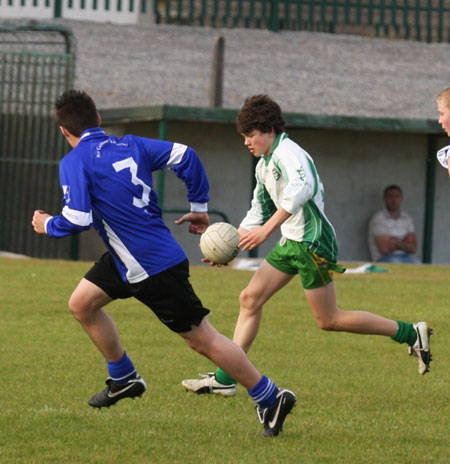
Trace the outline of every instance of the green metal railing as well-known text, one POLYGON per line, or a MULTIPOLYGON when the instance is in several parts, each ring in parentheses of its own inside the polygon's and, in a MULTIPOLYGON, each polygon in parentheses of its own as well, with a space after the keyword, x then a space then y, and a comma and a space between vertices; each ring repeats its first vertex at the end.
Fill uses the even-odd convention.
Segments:
POLYGON ((34 209, 43 209, 52 214, 61 209, 61 194, 59 183, 58 162, 67 149, 53 116, 54 103, 58 95, 73 85, 73 50, 70 32, 60 27, 31 25, 0 26, 0 230, 0 250, 40 257, 66 258, 70 256, 71 239, 53 240, 35 234, 31 226, 31 220, 34 209))
POLYGON ((239 27, 269 29, 273 31, 288 30, 305 30, 335 33, 340 32, 356 32, 363 35, 409 39, 430 42, 450 42, 450 2, 446 0, 162 0, 153 2, 156 23, 196 25, 205 25, 215 27, 239 27))

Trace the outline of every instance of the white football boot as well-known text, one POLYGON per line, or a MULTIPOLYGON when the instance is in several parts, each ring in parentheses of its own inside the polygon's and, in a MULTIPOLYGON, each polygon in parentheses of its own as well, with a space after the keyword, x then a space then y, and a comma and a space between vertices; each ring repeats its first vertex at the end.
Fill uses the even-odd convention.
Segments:
POLYGON ((425 322, 418 322, 413 324, 413 326, 417 334, 417 339, 413 346, 408 347, 409 354, 418 358, 418 367, 419 373, 423 375, 429 372, 429 368, 432 358, 430 348, 430 337, 432 334, 432 329, 427 326, 429 325, 425 322))
POLYGON ((209 393, 217 394, 225 396, 234 396, 237 391, 237 384, 225 385, 218 382, 215 378, 215 372, 209 372, 204 374, 199 374, 201 378, 199 379, 187 379, 182 381, 183 387, 188 391, 198 394, 211 394, 209 393))

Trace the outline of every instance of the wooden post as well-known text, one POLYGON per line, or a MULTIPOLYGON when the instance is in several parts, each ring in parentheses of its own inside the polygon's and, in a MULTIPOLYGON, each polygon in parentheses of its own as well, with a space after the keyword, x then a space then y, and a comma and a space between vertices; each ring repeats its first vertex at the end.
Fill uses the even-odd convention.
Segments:
POLYGON ((214 39, 213 63, 211 79, 210 96, 210 106, 217 107, 222 107, 223 81, 224 53, 225 39, 220 36, 214 39))

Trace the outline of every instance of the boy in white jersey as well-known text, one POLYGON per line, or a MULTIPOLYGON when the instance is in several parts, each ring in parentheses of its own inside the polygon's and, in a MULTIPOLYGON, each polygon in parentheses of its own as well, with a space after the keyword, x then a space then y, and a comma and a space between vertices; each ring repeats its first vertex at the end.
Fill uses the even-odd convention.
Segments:
POLYGON ((93 226, 102 238, 108 250, 80 281, 68 302, 71 311, 105 359, 109 375, 106 388, 92 397, 88 403, 95 408, 110 407, 121 399, 141 396, 146 390, 146 384, 123 347, 115 322, 103 308, 113 300, 134 297, 149 307, 168 328, 181 336, 188 346, 229 371, 244 386, 257 405, 258 418, 264 426, 263 436, 270 437, 278 435, 287 416, 297 400, 291 391, 279 388, 255 368, 241 348, 214 329, 207 319, 208 309, 204 308, 189 282, 189 264, 183 251, 164 224, 153 187, 152 172, 159 169, 172 169, 178 177, 184 181, 192 211, 176 221, 177 225, 188 221, 190 232, 197 233, 204 231, 209 223, 207 207, 209 185, 202 163, 193 149, 184 145, 128 135, 121 138, 107 135, 100 127, 101 119, 90 96, 83 91, 69 90, 59 97, 56 103, 56 117, 62 133, 73 149, 60 162, 60 177, 64 198, 64 207, 59 215, 52 216, 39 209, 34 212, 32 224, 36 233, 57 237, 78 233, 93 226))
MULTIPOLYGON (((240 294, 240 312, 232 339, 246 351, 250 349, 259 329, 263 306, 273 295, 289 283, 295 275, 299 274, 309 304, 320 328, 325 330, 389 336, 396 342, 409 344, 409 353, 418 357, 420 375, 428 372, 431 359, 429 340, 431 331, 426 322, 410 323, 392 320, 365 311, 344 311, 337 306, 336 293, 333 272, 343 273, 344 269, 337 264, 337 244, 335 232, 324 212, 324 195, 323 186, 313 161, 309 154, 289 138, 284 131, 285 125, 279 105, 265 94, 247 98, 237 118, 237 128, 244 138, 244 143, 252 154, 259 159, 256 168, 256 184, 250 209, 238 228, 241 238, 239 245, 242 250, 251 250, 265 242, 279 226, 283 237, 266 257, 246 288, 240 294)), ((182 382, 186 390, 198 393, 214 393, 231 396, 236 392, 235 382, 219 368, 215 373, 207 373, 200 379, 189 379, 182 382)))
MULTIPOLYGON (((439 117, 438 121, 448 136, 450 136, 450 87, 448 87, 439 94, 437 98, 437 102, 439 117)), ((450 178, 450 145, 449 145, 438 151, 437 156, 440 163, 443 167, 448 169, 449 175, 450 178)))

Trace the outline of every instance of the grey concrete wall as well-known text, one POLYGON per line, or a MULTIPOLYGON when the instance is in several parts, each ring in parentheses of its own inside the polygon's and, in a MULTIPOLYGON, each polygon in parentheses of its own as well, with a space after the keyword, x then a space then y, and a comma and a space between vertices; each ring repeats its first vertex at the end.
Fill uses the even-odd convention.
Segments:
MULTIPOLYGON (((382 193, 385 187, 390 184, 397 184, 402 187, 404 194, 403 209, 413 216, 419 241, 421 244, 424 220, 425 200, 425 166, 427 143, 425 136, 370 132, 330 131, 312 131, 293 135, 314 157, 325 186, 326 198, 326 212, 336 229, 340 246, 340 257, 344 260, 370 260, 367 242, 367 229, 370 216, 383 206, 382 193)), ((418 256, 420 259, 422 250, 420 246, 418 256)))
MULTIPOLYGON (((404 192, 404 209, 413 216, 419 241, 418 259, 422 257, 422 247, 425 205, 425 171, 427 148, 426 135, 356 131, 318 130, 294 129, 288 131, 291 137, 312 155, 325 185, 325 203, 326 213, 336 230, 340 246, 340 260, 345 261, 351 260, 366 261, 370 259, 367 243, 367 227, 370 216, 382 206, 382 192, 385 186, 394 183, 400 185, 404 192)), ((253 158, 243 144, 242 138, 231 124, 169 122, 167 139, 189 145, 197 151, 207 170, 211 186, 209 208, 224 212, 236 227, 247 211, 252 193, 253 158)), ((445 170, 438 166, 436 173, 436 192, 432 263, 441 264, 450 264, 450 251, 449 242, 450 218, 448 203, 450 196, 450 181, 445 170)), ((177 226, 172 222, 180 215, 171 213, 163 216, 179 242, 185 249, 192 264, 200 263, 199 237, 188 233, 186 225, 177 226)), ((188 208, 184 185, 172 172, 166 172, 164 206, 171 208, 188 208)), ((128 124, 125 128, 104 126, 107 132, 119 135, 124 132, 158 138, 158 123, 128 124)), ((95 259, 102 247, 93 233, 81 235, 81 259, 95 259)), ((263 257, 279 237, 276 233, 273 238, 260 247, 259 255, 263 257)), ((211 222, 222 221, 219 216, 211 215, 211 222)), ((441 146, 447 144, 443 136, 441 146)))

